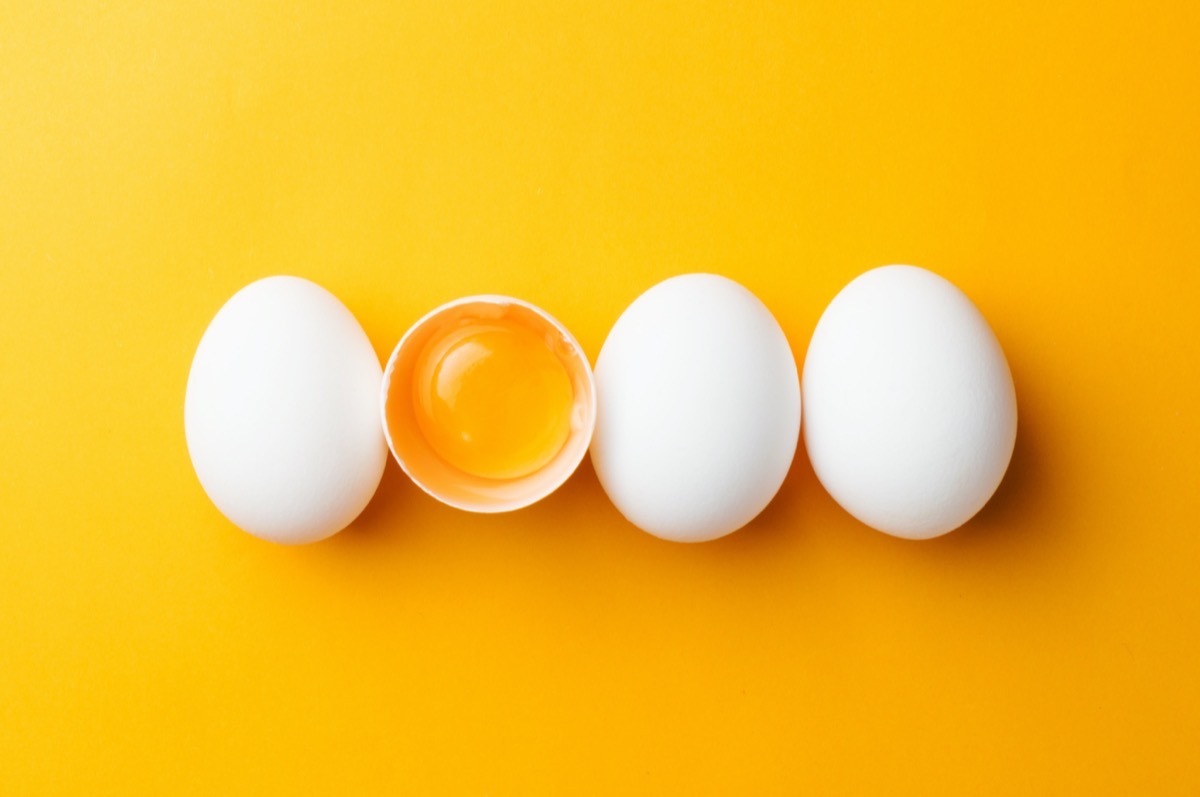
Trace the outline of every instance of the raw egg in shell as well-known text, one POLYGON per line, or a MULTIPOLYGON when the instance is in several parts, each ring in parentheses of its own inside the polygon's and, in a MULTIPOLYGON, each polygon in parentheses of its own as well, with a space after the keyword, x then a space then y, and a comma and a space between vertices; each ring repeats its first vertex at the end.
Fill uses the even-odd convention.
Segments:
POLYGON ((595 424, 595 389, 591 368, 579 344, 561 323, 528 302, 501 296, 473 296, 442 305, 422 318, 405 334, 391 356, 384 373, 381 406, 385 436, 392 453, 407 475, 428 494, 451 506, 474 512, 504 512, 530 505, 554 491, 572 474, 588 449, 595 424))

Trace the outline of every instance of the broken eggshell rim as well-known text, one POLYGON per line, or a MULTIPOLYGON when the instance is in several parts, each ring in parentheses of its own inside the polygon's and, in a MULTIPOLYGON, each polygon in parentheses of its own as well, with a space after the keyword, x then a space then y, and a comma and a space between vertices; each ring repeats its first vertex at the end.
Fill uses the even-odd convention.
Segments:
MULTIPOLYGON (((527 301, 499 294, 481 294, 459 298, 438 306, 423 315, 409 327, 391 352, 382 375, 379 406, 382 428, 387 446, 392 457, 411 481, 425 493, 441 503, 460 510, 484 514, 497 514, 514 511, 530 506, 552 494, 576 472, 589 451, 596 424, 597 391, 593 368, 582 346, 567 327, 543 309, 527 301), (564 446, 570 445, 579 437, 583 438, 576 455, 562 464, 562 476, 549 482, 544 486, 518 498, 489 504, 466 503, 446 496, 414 474, 405 459, 397 451, 390 428, 387 410, 388 399, 395 369, 401 353, 414 335, 432 320, 456 308, 473 304, 485 304, 500 307, 517 306, 534 314, 555 330, 565 347, 576 353, 583 367, 587 389, 584 404, 592 409, 586 422, 577 430, 573 428, 564 446)), ((534 473, 553 465, 553 461, 534 473)), ((574 401, 578 404, 580 400, 577 395, 574 401)))

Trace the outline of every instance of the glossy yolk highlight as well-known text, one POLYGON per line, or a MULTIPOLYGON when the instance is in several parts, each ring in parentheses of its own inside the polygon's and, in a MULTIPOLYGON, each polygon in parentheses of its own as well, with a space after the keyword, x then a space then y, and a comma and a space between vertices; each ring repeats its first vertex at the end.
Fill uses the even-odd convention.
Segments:
POLYGON ((569 437, 574 392, 566 367, 540 336, 522 325, 497 321, 461 326, 428 344, 417 360, 413 384, 413 407, 419 428, 431 447, 444 461, 471 475, 494 479, 510 479, 528 475, 550 462, 569 437))

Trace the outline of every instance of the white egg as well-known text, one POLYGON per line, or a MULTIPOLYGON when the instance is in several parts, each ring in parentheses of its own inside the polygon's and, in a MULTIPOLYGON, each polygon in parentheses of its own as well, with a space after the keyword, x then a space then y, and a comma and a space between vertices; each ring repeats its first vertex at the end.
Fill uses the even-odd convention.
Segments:
POLYGON ((724 536, 747 524, 767 506, 782 484, 795 454, 800 424, 800 390, 796 364, 784 333, 767 308, 744 287, 726 278, 709 274, 690 274, 666 280, 641 295, 622 314, 605 340, 595 371, 599 411, 590 455, 602 486, 619 511, 636 526, 658 537, 681 542, 705 541, 724 536))
POLYGON ((229 520, 251 534, 270 541, 293 544, 311 542, 328 537, 351 523, 367 505, 379 484, 388 455, 377 408, 383 370, 369 340, 353 315, 336 297, 318 285, 297 277, 275 276, 245 286, 220 309, 205 332, 193 359, 185 400, 185 433, 192 464, 208 497, 229 520))
POLYGON ((1001 482, 1014 448, 1017 420, 1016 398, 1008 364, 992 329, 971 301, 954 285, 927 270, 910 266, 888 266, 869 271, 848 284, 827 307, 813 335, 804 365, 805 445, 816 475, 835 500, 852 515, 875 529, 903 538, 922 539, 938 536, 961 526, 984 506, 1001 482))

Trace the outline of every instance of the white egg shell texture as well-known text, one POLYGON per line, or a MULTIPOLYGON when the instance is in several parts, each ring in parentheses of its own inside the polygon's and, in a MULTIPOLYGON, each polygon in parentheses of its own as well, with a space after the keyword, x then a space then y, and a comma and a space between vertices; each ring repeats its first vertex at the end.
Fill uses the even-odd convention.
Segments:
POLYGON ((923 539, 942 535, 964 524, 986 504, 1003 478, 1014 448, 1017 420, 1016 398, 1008 363, 988 323, 964 293, 942 277, 921 268, 900 265, 877 268, 862 275, 845 287, 825 310, 811 339, 804 367, 805 447, 817 477, 839 505, 870 527, 902 538, 923 539))
POLYGON ((689 274, 665 280, 640 296, 621 315, 605 341, 595 369, 598 402, 597 423, 590 453, 601 485, 620 512, 642 530, 665 539, 692 543, 714 539, 739 529, 760 513, 776 494, 789 469, 797 445, 801 414, 799 380, 795 361, 783 331, 767 308, 749 290, 726 278, 709 274, 689 274))
POLYGON ((366 506, 380 483, 387 456, 378 410, 382 368, 369 340, 351 312, 326 289, 300 278, 276 275, 245 286, 221 308, 205 332, 194 357, 185 398, 185 433, 193 466, 208 497, 229 520, 254 536, 280 543, 306 543, 326 538, 350 524, 366 506))

